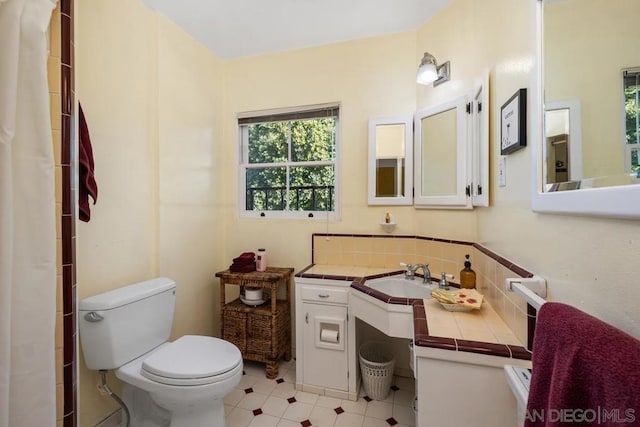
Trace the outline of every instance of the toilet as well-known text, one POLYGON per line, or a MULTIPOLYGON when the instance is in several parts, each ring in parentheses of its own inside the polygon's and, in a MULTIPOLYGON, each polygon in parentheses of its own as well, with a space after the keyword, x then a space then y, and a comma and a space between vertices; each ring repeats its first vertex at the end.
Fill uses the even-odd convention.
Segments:
POLYGON ((86 365, 90 370, 115 370, 115 375, 124 382, 124 401, 130 413, 132 427, 139 425, 158 427, 204 427, 225 426, 223 399, 241 380, 243 369, 242 354, 236 346, 219 338, 186 334, 172 342, 168 341, 172 328, 175 305, 176 283, 170 279, 161 277, 126 286, 82 300, 79 304, 79 323, 80 339, 86 365))

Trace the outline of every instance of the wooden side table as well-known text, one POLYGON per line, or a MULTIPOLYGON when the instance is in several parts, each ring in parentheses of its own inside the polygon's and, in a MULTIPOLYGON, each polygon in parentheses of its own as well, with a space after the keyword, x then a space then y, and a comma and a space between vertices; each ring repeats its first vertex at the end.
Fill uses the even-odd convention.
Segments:
POLYGON ((226 270, 216 273, 216 277, 220 278, 221 334, 222 338, 236 345, 242 353, 244 359, 266 363, 266 378, 275 379, 278 374, 278 361, 281 357, 288 361, 291 357, 290 290, 290 285, 293 268, 268 267, 265 272, 236 273, 226 270), (245 304, 238 299, 226 303, 226 285, 234 285, 243 287, 262 288, 266 290, 265 295, 270 297, 270 302, 259 306, 250 306, 245 304), (282 285, 286 287, 286 298, 282 300, 277 300, 277 288, 282 285))

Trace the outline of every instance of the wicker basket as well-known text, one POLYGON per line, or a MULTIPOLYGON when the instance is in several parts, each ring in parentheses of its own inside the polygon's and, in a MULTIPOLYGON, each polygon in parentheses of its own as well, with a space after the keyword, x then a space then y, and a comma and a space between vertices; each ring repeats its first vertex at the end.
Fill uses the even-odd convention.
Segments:
POLYGON ((363 385, 366 395, 375 400, 383 400, 388 396, 393 379, 393 374, 395 363, 395 359, 394 355, 385 349, 385 344, 377 342, 369 342, 364 344, 360 347, 359 356, 363 385))

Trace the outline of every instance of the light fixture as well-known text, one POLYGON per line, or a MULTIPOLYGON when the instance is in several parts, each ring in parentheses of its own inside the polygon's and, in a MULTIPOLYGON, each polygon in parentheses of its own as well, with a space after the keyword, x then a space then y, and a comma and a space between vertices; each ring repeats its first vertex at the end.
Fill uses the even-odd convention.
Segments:
POLYGON ((447 61, 438 67, 435 57, 429 53, 425 52, 418 69, 417 78, 417 83, 425 85, 432 83, 434 87, 447 81, 450 79, 450 62, 447 61))

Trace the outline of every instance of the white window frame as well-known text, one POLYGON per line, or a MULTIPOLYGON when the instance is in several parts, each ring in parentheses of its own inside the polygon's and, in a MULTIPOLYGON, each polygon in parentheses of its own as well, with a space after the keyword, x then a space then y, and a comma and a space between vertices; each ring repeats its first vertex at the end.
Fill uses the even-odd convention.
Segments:
MULTIPOLYGON (((256 111, 240 113, 237 115, 238 137, 238 156, 239 162, 238 171, 237 210, 240 218, 291 219, 330 220, 340 220, 341 197, 340 186, 340 167, 341 115, 341 107, 339 103, 327 103, 296 107, 256 111), (240 124, 239 120, 249 118, 255 118, 285 114, 297 113, 330 108, 338 108, 338 114, 336 118, 335 149, 335 156, 333 160, 325 161, 292 162, 288 161, 275 163, 248 163, 248 129, 246 125, 240 124), (317 166, 334 166, 334 194, 335 202, 332 211, 312 211, 270 210, 266 211, 252 210, 247 210, 245 205, 246 195, 246 169, 272 167, 274 166, 292 167, 317 166)), ((288 148, 288 158, 291 159, 291 145, 289 141, 288 148)))

